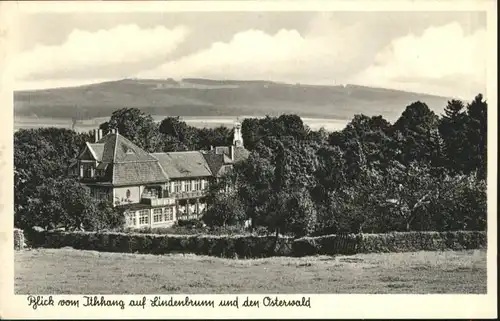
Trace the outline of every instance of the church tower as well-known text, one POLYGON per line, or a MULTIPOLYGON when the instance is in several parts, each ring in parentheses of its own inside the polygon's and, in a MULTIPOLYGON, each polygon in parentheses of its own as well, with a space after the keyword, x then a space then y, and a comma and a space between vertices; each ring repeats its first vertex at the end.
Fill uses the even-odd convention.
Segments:
POLYGON ((238 121, 236 121, 234 125, 234 130, 233 145, 236 147, 243 147, 243 138, 241 132, 241 123, 238 121))

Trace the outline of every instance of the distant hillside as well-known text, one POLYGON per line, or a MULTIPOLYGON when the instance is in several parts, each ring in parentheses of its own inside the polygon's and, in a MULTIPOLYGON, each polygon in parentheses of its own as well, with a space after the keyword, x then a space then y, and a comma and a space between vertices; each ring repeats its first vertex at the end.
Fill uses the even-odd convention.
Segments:
POLYGON ((382 115, 389 120, 396 120, 407 105, 418 100, 425 102, 437 113, 441 113, 449 98, 401 91, 352 85, 332 86, 317 86, 297 84, 292 85, 265 81, 242 81, 232 80, 224 81, 203 79, 163 80, 139 79, 127 79, 75 87, 61 88, 14 92, 14 107, 15 116, 36 116, 40 117, 89 119, 97 117, 109 117, 114 110, 125 107, 135 107, 154 115, 165 116, 236 116, 243 115, 252 116, 275 115, 286 113, 294 113, 304 117, 332 118, 349 120, 356 114, 362 113, 368 115, 382 115))

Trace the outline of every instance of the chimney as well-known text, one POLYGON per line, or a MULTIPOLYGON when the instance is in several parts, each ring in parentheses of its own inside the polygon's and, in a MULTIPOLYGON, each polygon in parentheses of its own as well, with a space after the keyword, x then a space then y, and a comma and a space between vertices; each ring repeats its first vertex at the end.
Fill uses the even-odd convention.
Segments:
POLYGON ((94 129, 93 133, 94 131, 94 141, 97 142, 98 142, 99 138, 98 137, 98 130, 96 129, 94 129))
POLYGON ((103 135, 103 130, 101 129, 99 129, 99 136, 98 134, 99 140, 102 139, 103 135))
POLYGON ((214 148, 211 144, 210 149, 212 152, 214 148))
POLYGON ((230 147, 230 154, 231 160, 235 161, 234 160, 235 158, 234 151, 235 153, 234 147, 232 144, 230 147))

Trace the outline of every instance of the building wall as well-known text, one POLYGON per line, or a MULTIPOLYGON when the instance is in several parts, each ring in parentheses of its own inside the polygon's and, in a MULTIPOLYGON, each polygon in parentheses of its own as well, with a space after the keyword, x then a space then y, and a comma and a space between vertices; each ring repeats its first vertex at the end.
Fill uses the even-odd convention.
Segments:
POLYGON ((142 192, 144 187, 139 185, 138 186, 116 187, 113 190, 113 202, 117 205, 133 203, 139 203, 140 201, 142 192), (129 193, 126 192, 129 191, 129 193))
POLYGON ((165 206, 163 207, 157 207, 153 208, 130 211, 125 213, 126 221, 125 225, 129 228, 141 228, 148 227, 152 228, 163 227, 168 227, 173 225, 177 219, 176 206, 165 206))

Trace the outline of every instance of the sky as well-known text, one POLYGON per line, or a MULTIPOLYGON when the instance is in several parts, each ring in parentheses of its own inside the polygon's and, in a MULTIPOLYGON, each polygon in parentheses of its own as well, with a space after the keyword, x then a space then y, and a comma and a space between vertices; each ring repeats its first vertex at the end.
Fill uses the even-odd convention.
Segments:
POLYGON ((16 90, 71 86, 127 78, 170 78, 179 79, 193 77, 217 79, 268 80, 281 82, 325 85, 354 84, 397 89, 447 96, 470 97, 486 90, 486 14, 482 12, 446 11, 392 12, 315 12, 311 11, 275 12, 213 12, 186 12, 84 13, 68 12, 60 13, 40 12, 23 14, 19 22, 20 35, 16 55, 16 90))

